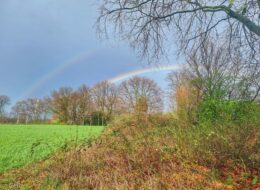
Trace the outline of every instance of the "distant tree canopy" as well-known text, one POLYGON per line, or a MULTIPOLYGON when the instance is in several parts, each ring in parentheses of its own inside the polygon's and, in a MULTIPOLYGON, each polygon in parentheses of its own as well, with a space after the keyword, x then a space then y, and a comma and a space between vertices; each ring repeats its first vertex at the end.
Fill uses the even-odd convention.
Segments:
POLYGON ((166 53, 167 47, 172 45, 174 40, 178 42, 179 51, 186 53, 193 49, 198 49, 204 40, 209 39, 228 44, 229 55, 232 57, 235 51, 243 54, 244 59, 255 66, 260 64, 260 0, 250 0, 246 1, 238 0, 137 0, 103 0, 100 9, 100 16, 97 21, 98 25, 98 31, 102 34, 110 30, 110 23, 114 24, 115 33, 130 43, 131 46, 139 51, 145 57, 153 59, 157 58, 166 53))
POLYGON ((16 102, 14 106, 12 107, 12 111, 11 113, 14 118, 16 118, 16 122, 19 123, 40 122, 44 122, 48 119, 50 118, 51 110, 50 103, 50 99, 46 98, 42 99, 36 98, 29 98, 29 99, 16 102))
POLYGON ((41 99, 37 98, 31 98, 17 102, 12 106, 11 119, 17 123, 44 123, 48 122, 75 125, 105 125, 117 115, 127 113, 132 113, 136 112, 140 113, 155 112, 161 112, 163 109, 161 90, 155 82, 151 79, 140 77, 133 77, 128 80, 123 82, 119 85, 114 84, 107 81, 103 81, 90 88, 89 86, 83 85, 79 88, 75 90, 70 87, 61 87, 60 89, 52 91, 50 97, 46 97, 41 99))

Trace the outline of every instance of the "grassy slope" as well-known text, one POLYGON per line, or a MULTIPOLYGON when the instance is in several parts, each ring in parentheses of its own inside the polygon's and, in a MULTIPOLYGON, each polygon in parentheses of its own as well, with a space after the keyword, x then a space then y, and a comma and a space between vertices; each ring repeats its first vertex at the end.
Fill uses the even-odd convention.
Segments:
POLYGON ((167 117, 136 118, 127 116, 119 118, 110 125, 99 138, 86 146, 71 149, 68 151, 60 152, 51 158, 44 161, 32 164, 17 170, 13 170, 2 175, 0 173, 0 188, 4 189, 8 188, 15 189, 84 189, 111 190, 115 189, 130 190, 143 189, 141 190, 196 189, 212 189, 216 190, 229 189, 259 189, 260 187, 258 176, 260 176, 259 163, 259 156, 257 148, 260 133, 258 125, 249 125, 246 127, 227 124, 219 127, 211 128, 207 131, 198 129, 186 128, 179 127, 178 122, 167 117))
POLYGON ((44 158, 63 146, 72 141, 76 141, 77 138, 79 142, 80 141, 98 134, 102 131, 102 127, 83 126, 75 127, 77 126, 39 125, 0 125, 0 173, 7 170, 14 168, 19 167, 25 164, 39 160, 44 158))

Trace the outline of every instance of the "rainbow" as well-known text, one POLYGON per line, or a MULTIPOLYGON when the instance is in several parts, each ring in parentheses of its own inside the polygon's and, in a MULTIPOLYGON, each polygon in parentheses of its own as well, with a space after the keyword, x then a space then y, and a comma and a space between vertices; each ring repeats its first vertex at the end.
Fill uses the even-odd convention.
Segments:
POLYGON ((176 70, 180 69, 180 65, 176 64, 169 64, 165 65, 161 65, 150 67, 145 68, 133 71, 128 72, 117 76, 108 80, 108 82, 113 83, 117 83, 119 82, 135 76, 144 74, 148 73, 164 71, 176 70))
POLYGON ((59 75, 61 74, 69 68, 73 66, 83 62, 84 60, 85 62, 87 61, 98 52, 97 50, 93 50, 89 52, 84 52, 77 56, 71 59, 65 63, 59 66, 52 71, 45 75, 34 83, 29 89, 27 89, 25 93, 22 94, 20 98, 17 99, 20 100, 26 97, 26 98, 29 97, 35 92, 39 89, 45 84, 46 84, 51 81, 54 77, 59 75))
MULTIPOLYGON (((29 97, 33 94, 45 84, 46 84, 51 81, 54 77, 59 75, 61 74, 69 68, 80 63, 89 61, 90 58, 95 55, 98 51, 97 50, 93 50, 89 52, 84 52, 78 56, 73 58, 55 69, 38 80, 30 87, 26 91, 26 92, 21 95, 17 100, 21 100, 29 97)), ((180 67, 180 65, 174 64, 168 64, 166 65, 160 65, 143 68, 138 70, 132 71, 119 75, 108 80, 107 81, 111 83, 116 83, 131 77, 138 75, 154 72, 164 71, 171 70, 178 70, 180 67)))

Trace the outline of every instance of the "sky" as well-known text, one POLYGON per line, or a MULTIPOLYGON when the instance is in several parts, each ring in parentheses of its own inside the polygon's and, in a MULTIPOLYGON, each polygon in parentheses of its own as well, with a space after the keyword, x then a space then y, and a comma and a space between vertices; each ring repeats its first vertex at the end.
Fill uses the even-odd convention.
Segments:
MULTIPOLYGON (((166 76, 174 67, 157 71, 151 69, 147 73, 147 67, 156 67, 147 64, 138 58, 138 56, 133 50, 129 48, 127 43, 112 38, 107 41, 101 40, 97 37, 95 24, 98 14, 98 0, 22 0, 0 0, 0 95, 4 94, 9 96, 13 102, 31 97, 42 97, 50 94, 52 90, 65 86, 70 86, 76 89, 83 84, 92 86, 101 81, 115 79, 117 83, 136 73, 142 76, 153 78, 164 89, 167 84, 165 80, 166 76), (136 72, 146 69, 146 72, 136 72)), ((176 64, 176 60, 172 59, 167 64, 176 64)))

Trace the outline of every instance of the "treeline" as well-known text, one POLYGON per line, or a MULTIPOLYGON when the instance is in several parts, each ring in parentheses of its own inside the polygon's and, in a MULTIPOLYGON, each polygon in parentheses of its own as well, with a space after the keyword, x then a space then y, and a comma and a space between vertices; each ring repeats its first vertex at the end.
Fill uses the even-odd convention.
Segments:
POLYGON ((100 82, 91 88, 83 84, 79 89, 75 90, 70 87, 63 87, 52 92, 50 96, 41 99, 37 98, 29 98, 29 99, 16 102, 12 107, 10 113, 5 113, 4 108, 10 103, 10 99, 6 96, 0 96, 1 109, 0 122, 10 122, 19 124, 22 123, 54 123, 76 125, 105 125, 116 115, 124 113, 132 113, 136 111, 137 107, 140 107, 140 104, 145 106, 145 110, 150 113, 157 112, 161 112, 163 109, 163 96, 162 91, 154 80, 142 77, 135 77, 123 82, 119 85, 116 85, 107 81, 100 82))
MULTIPOLYGON (((199 48, 189 53, 186 57, 186 63, 181 70, 175 71, 169 74, 167 78, 169 83, 168 91, 172 112, 176 114, 180 120, 194 124, 198 124, 205 120, 208 121, 220 121, 226 118, 236 119, 243 116, 249 111, 244 108, 253 104, 259 106, 260 78, 260 67, 252 65, 247 61, 243 59, 241 52, 237 52, 231 58, 228 52, 228 46, 215 44, 209 41, 204 41, 199 48)), ((31 123, 58 123, 76 125, 106 125, 114 116, 126 113, 135 113, 141 111, 151 113, 162 112, 164 109, 163 102, 166 92, 162 91, 156 82, 151 79, 143 77, 134 77, 124 81, 118 85, 105 81, 101 82, 90 88, 83 84, 79 89, 75 90, 69 87, 64 87, 54 91, 48 97, 40 99, 36 98, 32 98, 18 102, 11 108, 11 112, 7 114, 4 108, 10 103, 10 99, 6 96, 0 96, 0 122, 31 123)))

